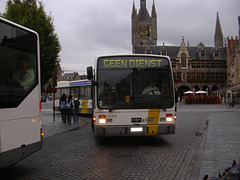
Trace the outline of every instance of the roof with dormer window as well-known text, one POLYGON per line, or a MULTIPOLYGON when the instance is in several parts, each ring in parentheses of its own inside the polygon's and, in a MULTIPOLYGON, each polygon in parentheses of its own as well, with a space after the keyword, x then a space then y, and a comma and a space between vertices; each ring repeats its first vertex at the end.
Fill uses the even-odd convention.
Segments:
MULTIPOLYGON (((147 47, 148 46, 151 48, 152 52, 152 54, 160 54, 160 49, 161 51, 162 46, 148 45, 137 45, 135 48, 135 53, 138 54, 144 54, 147 47)), ((181 47, 182 46, 164 46, 164 48, 167 52, 167 54, 172 60, 176 60, 176 58, 181 47)), ((188 51, 190 56, 191 56, 191 60, 200 60, 198 52, 199 48, 199 46, 188 46, 186 47, 188 51)), ((212 48, 214 47, 204 47, 204 49, 206 53, 206 57, 204 61, 209 60, 214 60, 212 54, 212 48)), ((218 47, 218 49, 220 53, 220 58, 217 60, 225 60, 227 59, 227 55, 226 48, 222 47, 218 47)))

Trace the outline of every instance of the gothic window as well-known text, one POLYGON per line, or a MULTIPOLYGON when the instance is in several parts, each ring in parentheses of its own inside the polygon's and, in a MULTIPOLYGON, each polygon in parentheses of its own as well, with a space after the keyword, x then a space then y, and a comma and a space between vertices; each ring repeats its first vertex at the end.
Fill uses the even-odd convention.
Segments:
POLYGON ((215 73, 210 73, 211 75, 211 80, 215 80, 216 76, 215 78, 215 73))
POLYGON ((186 74, 183 74, 183 82, 186 82, 186 74))
POLYGON ((147 47, 145 50, 145 54, 152 54, 152 51, 150 47, 147 47))
POLYGON ((166 56, 167 55, 167 51, 166 50, 162 50, 161 52, 161 56, 162 55, 166 56))
POLYGON ((225 64, 224 63, 220 63, 220 68, 223 69, 225 68, 225 64))
POLYGON ((192 63, 192 68, 196 68, 196 64, 194 63, 192 63))
POLYGON ((215 68, 215 64, 213 63, 211 63, 211 69, 215 68))
POLYGON ((208 72, 206 74, 206 80, 210 80, 211 76, 211 74, 212 73, 208 72))
POLYGON ((216 74, 216 80, 220 80, 220 73, 218 71, 216 74))
POLYGON ((176 68, 176 62, 172 62, 172 68, 176 68))
POLYGON ((192 74, 193 73, 189 72, 187 74, 187 80, 191 80, 192 78, 192 74))
POLYGON ((202 50, 200 52, 200 58, 202 58, 206 57, 205 52, 206 51, 202 50))
POLYGON ((215 51, 215 58, 219 58, 220 56, 220 52, 219 51, 215 51))
POLYGON ((152 54, 152 51, 150 50, 145 50, 145 54, 152 54))
POLYGON ((201 78, 201 73, 199 72, 195 73, 197 74, 197 78, 195 79, 200 80, 201 78))
POLYGON ((200 68, 200 63, 196 63, 196 68, 200 68))
POLYGON ((206 63, 206 68, 210 68, 210 63, 206 63))
POLYGON ((187 68, 187 56, 184 52, 182 55, 181 53, 181 67, 185 68, 186 66, 187 68))
POLYGON ((177 72, 177 80, 181 80, 181 72, 177 72))

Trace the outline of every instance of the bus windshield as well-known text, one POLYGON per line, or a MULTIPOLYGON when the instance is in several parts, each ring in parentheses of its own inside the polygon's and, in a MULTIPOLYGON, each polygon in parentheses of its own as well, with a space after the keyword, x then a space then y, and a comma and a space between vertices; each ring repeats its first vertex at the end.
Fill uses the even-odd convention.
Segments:
POLYGON ((17 107, 38 84, 38 70, 37 47, 37 35, 33 33, 17 27, 11 26, 4 22, 0 22, 0 108, 12 108, 17 107))
POLYGON ((171 70, 171 66, 168 59, 164 57, 142 56, 122 56, 114 57, 102 57, 98 59, 97 64, 98 67, 97 72, 97 105, 99 109, 159 109, 172 108, 174 104, 173 84, 171 70))

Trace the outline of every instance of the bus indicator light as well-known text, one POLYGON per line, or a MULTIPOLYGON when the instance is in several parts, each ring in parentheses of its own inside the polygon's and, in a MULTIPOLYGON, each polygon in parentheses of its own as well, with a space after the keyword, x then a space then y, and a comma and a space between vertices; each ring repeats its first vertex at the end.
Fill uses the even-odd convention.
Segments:
POLYGON ((94 115, 93 117, 93 122, 95 122, 96 121, 96 117, 94 115))

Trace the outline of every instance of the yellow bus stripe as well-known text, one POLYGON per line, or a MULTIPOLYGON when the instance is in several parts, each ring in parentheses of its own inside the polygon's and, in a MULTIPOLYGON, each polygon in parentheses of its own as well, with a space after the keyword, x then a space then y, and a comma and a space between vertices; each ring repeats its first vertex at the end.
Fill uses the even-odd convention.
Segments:
POLYGON ((82 100, 82 106, 81 113, 83 114, 87 114, 88 106, 88 100, 82 100))
POLYGON ((147 129, 146 127, 145 135, 155 135, 157 134, 158 126, 159 119, 160 115, 160 109, 149 109, 148 116, 147 129))

